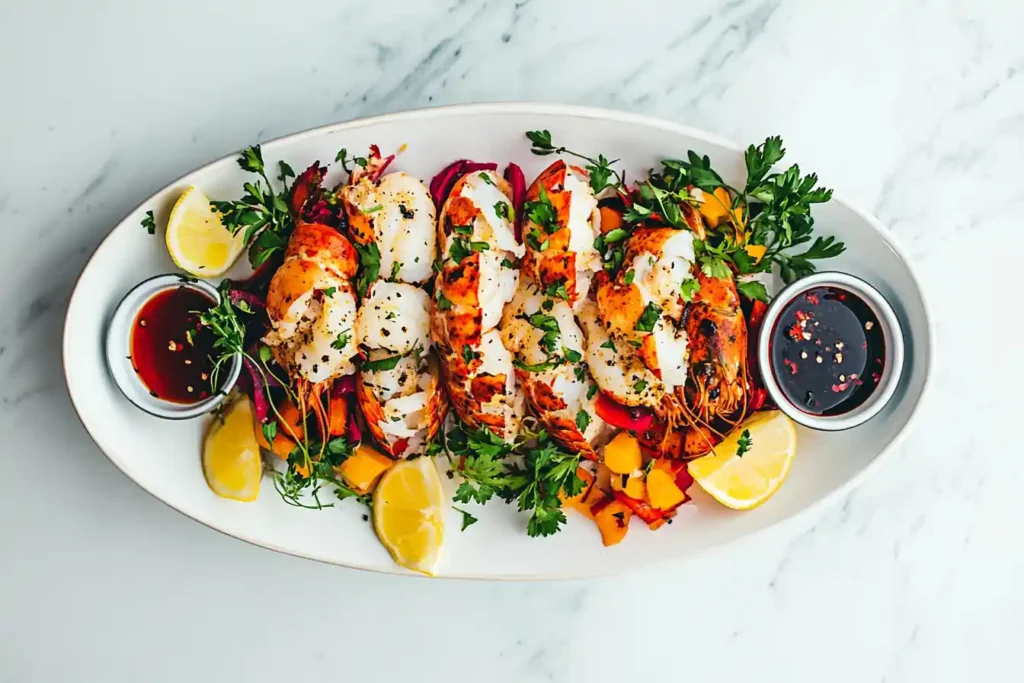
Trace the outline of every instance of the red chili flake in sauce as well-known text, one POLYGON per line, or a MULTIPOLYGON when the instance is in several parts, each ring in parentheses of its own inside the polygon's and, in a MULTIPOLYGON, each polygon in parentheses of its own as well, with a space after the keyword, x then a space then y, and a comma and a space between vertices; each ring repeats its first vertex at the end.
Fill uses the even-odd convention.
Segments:
POLYGON ((806 296, 806 300, 813 305, 819 305, 820 301, 819 297, 813 293, 808 293, 806 296))
POLYGON ((834 393, 842 392, 848 389, 850 385, 849 382, 845 382, 838 384, 833 384, 831 388, 834 393))
POLYGON ((783 361, 785 365, 789 368, 791 375, 796 375, 798 371, 798 365, 793 361, 788 359, 784 359, 783 361))

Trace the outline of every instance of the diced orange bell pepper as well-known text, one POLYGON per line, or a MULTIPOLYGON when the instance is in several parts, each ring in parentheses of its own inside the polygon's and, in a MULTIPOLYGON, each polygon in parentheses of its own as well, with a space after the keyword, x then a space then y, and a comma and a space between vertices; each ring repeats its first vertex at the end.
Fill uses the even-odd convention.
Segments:
POLYGON ((613 474, 611 478, 611 486, 613 491, 620 491, 633 498, 641 500, 645 498, 646 494, 646 486, 643 477, 639 476, 613 474))
POLYGON ((604 462, 611 471, 616 474, 631 474, 642 466, 642 456, 637 439, 626 432, 619 432, 606 446, 604 452, 604 462))
POLYGON ((675 508, 686 500, 686 494, 676 484, 675 475, 666 469, 654 467, 647 475, 647 499, 653 508, 660 510, 667 510, 675 508))
POLYGON ((571 507, 590 519, 594 519, 594 507, 602 506, 611 501, 610 497, 595 485, 592 485, 587 492, 583 499, 571 505, 571 507))
POLYGON ((608 547, 617 544, 627 535, 630 519, 633 514, 629 507, 617 500, 612 500, 600 506, 594 513, 596 523, 601 533, 603 544, 608 547))
POLYGON ((284 400, 277 408, 279 427, 279 433, 283 431, 286 436, 297 442, 303 440, 305 434, 302 416, 297 406, 289 400, 284 400))
POLYGON ((345 482, 355 491, 360 494, 365 494, 372 491, 381 475, 394 465, 394 461, 366 444, 360 444, 352 455, 342 462, 338 470, 345 482))
POLYGON ((713 193, 703 192, 704 201, 698 205, 699 212, 707 224, 711 228, 716 228, 722 220, 730 217, 731 203, 731 199, 725 188, 717 187, 713 193))
POLYGON ((331 437, 336 437, 346 435, 347 422, 349 405, 345 396, 332 396, 329 401, 328 411, 329 419, 328 429, 331 437))
POLYGON ((767 250, 766 245, 759 245, 749 244, 744 247, 747 254, 754 259, 755 264, 760 262, 767 250))
POLYGON ((605 234, 622 226, 622 214, 611 207, 603 206, 599 208, 601 220, 601 233, 605 234))

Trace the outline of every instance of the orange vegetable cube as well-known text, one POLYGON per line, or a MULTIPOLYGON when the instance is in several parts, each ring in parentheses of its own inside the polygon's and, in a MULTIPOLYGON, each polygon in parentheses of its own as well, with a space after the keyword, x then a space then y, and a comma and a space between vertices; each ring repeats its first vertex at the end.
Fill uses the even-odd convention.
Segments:
POLYGON ((622 214, 609 206, 603 206, 599 208, 601 220, 601 233, 605 234, 622 226, 622 214))
POLYGON ((749 256, 754 259, 755 263, 759 263, 766 252, 767 248, 765 245, 759 245, 747 244, 744 249, 749 256))
POLYGON ((360 444, 352 455, 339 466, 338 470, 345 482, 355 491, 360 494, 365 494, 371 492, 382 474, 394 465, 394 461, 368 445, 360 444))
POLYGON ((628 432, 621 431, 606 445, 604 453, 604 463, 613 474, 631 474, 642 466, 642 456, 639 443, 635 437, 631 436, 628 432))
POLYGON ((645 498, 646 486, 642 476, 624 475, 613 474, 610 481, 613 491, 621 491, 631 498, 642 500, 645 498))
POLYGON ((601 533, 603 544, 608 547, 617 544, 627 535, 629 523, 633 513, 628 507, 619 501, 613 500, 600 508, 595 514, 595 520, 601 533))
POLYGON ((665 469, 659 468, 654 468, 647 474, 647 498, 652 506, 659 510, 668 510, 678 506, 686 500, 686 494, 676 484, 674 475, 665 469))

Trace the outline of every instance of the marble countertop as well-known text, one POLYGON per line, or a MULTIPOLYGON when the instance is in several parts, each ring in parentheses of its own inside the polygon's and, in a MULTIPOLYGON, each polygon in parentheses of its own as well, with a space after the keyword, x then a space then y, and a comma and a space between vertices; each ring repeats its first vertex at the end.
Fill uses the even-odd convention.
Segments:
POLYGON ((870 682, 985 680, 1018 668, 1016 645, 1024 635, 1024 543, 1016 501, 1024 487, 1024 457, 1010 433, 1017 400, 1004 346, 1021 327, 1008 300, 1020 275, 1009 260, 1023 244, 1024 4, 1013 0, 868 0, 845 3, 814 0, 738 0, 716 3, 550 1, 307 2, 286 11, 282 2, 1 2, 0 15, 0 430, 5 467, 0 486, 0 681, 279 680, 296 676, 342 680, 516 681, 715 680, 870 682), (94 247, 123 215, 166 182, 209 160, 252 143, 328 122, 428 105, 489 100, 535 100, 604 106, 659 115, 743 142, 782 133, 793 158, 889 224, 917 263, 936 319, 939 349, 934 385, 916 430, 882 470, 842 501, 761 537, 674 568, 602 581, 520 584, 408 580, 338 569, 250 547, 188 520, 138 489, 105 460, 76 419, 63 384, 59 350, 63 315, 72 285, 94 247))

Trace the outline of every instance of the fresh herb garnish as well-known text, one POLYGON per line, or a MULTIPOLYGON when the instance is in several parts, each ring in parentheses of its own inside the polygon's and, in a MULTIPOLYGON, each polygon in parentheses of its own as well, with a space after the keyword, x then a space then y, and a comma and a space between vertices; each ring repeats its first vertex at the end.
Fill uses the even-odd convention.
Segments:
POLYGON ((375 242, 371 242, 365 245, 353 243, 358 253, 361 267, 361 272, 356 283, 356 288, 358 293, 361 298, 365 297, 372 283, 378 279, 380 267, 380 252, 375 242))
POLYGON ((691 278, 684 280, 681 284, 681 296, 684 302, 691 302, 700 288, 700 282, 695 278, 691 278))
POLYGON ((564 281, 550 284, 544 289, 544 294, 549 297, 560 299, 567 301, 570 299, 564 281))
POLYGON ((580 409, 577 414, 575 419, 575 423, 580 432, 584 433, 591 421, 590 415, 584 410, 580 409))
POLYGON ((256 174, 263 180, 243 183, 244 196, 238 201, 211 201, 212 208, 220 213, 223 225, 234 234, 244 230, 243 242, 248 246, 248 256, 251 264, 255 269, 276 252, 283 250, 294 227, 294 221, 285 200, 288 192, 287 177, 295 177, 290 167, 280 161, 281 174, 277 177, 283 182, 283 190, 276 194, 268 177, 259 144, 243 150, 237 161, 239 166, 245 171, 256 174))
POLYGON ((525 201, 523 208, 526 216, 533 226, 527 236, 527 240, 530 246, 539 251, 547 250, 548 238, 541 239, 540 229, 548 235, 555 233, 560 229, 557 212, 550 200, 544 187, 540 186, 537 201, 525 201))
POLYGON ((647 386, 647 382, 644 380, 638 380, 632 385, 632 389, 638 394, 642 392, 647 386))
POLYGON ((438 288, 437 299, 437 306, 438 310, 443 311, 449 311, 452 307, 452 303, 438 288))
POLYGON ((625 190, 625 176, 612 169, 612 164, 618 163, 619 159, 608 160, 602 153, 595 159, 568 149, 564 147, 557 147, 553 145, 551 135, 548 130, 526 131, 526 135, 532 144, 531 151, 537 155, 561 154, 565 153, 587 162, 585 168, 588 172, 590 186, 594 193, 598 194, 608 187, 618 190, 625 190))
POLYGON ((472 349, 468 344, 464 344, 462 350, 462 357, 466 365, 470 365, 473 361, 479 359, 480 353, 472 349))
POLYGON ((446 454, 452 469, 462 480, 453 497, 454 502, 462 504, 473 502, 484 504, 496 496, 510 503, 515 502, 519 511, 531 512, 526 532, 532 537, 549 535, 558 531, 566 519, 560 508, 559 492, 573 497, 583 491, 584 481, 576 474, 581 455, 564 452, 545 431, 534 432, 524 428, 521 438, 510 444, 485 428, 472 428, 456 419, 454 426, 428 447, 427 455, 446 454))
POLYGON ((769 299, 766 287, 761 282, 750 280, 752 281, 737 282, 737 291, 748 299, 761 301, 767 304, 769 299))
POLYGON ((455 506, 452 506, 454 510, 460 513, 462 518, 461 527, 460 531, 465 531, 470 526, 478 521, 476 517, 470 513, 462 509, 455 506))
POLYGON ((469 242, 465 239, 459 238, 452 238, 449 250, 449 256, 453 262, 458 264, 472 253, 469 242))
POLYGON ((331 342, 331 347, 336 350, 343 350, 348 344, 351 339, 348 329, 344 331, 339 333, 335 340, 331 342))
POLYGON ((147 230, 148 234, 153 235, 155 234, 156 229, 154 213, 151 209, 145 213, 140 225, 147 230))
POLYGON ((662 312, 661 308, 652 302, 649 302, 635 324, 634 330, 642 332, 652 332, 656 326, 660 318, 662 312))
POLYGON ((392 370, 397 366, 402 357, 399 354, 394 356, 386 357, 381 359, 368 361, 364 364, 363 369, 370 372, 378 372, 392 370))
POLYGON ((342 148, 336 156, 335 161, 341 164, 345 172, 351 174, 351 170, 348 166, 348 161, 352 161, 363 168, 367 167, 368 161, 365 157, 349 157, 346 149, 342 148))
POLYGON ((494 208, 496 215, 510 221, 514 221, 514 210, 507 202, 499 201, 494 204, 494 208))
POLYGON ((738 441, 738 446, 736 454, 737 457, 741 457, 747 453, 752 446, 752 438, 749 429, 744 429, 738 441))

